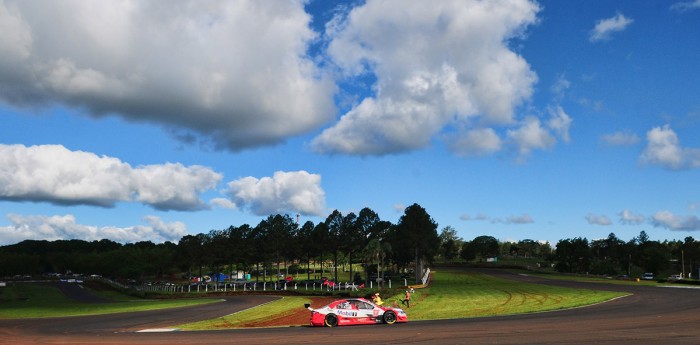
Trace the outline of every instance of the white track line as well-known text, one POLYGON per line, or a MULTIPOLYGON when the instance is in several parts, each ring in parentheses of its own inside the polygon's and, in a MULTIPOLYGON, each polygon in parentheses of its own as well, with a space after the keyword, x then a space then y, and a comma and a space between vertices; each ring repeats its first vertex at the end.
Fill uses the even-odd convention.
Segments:
POLYGON ((179 330, 176 328, 155 328, 153 329, 147 329, 136 331, 138 333, 147 333, 166 332, 171 332, 179 330))

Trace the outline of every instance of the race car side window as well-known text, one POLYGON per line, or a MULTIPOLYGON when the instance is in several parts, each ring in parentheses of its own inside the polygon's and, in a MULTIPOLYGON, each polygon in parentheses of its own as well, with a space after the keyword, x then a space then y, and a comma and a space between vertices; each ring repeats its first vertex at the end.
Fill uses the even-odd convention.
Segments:
POLYGON ((373 309, 373 306, 365 302, 358 301, 357 303, 360 310, 361 309, 373 309))

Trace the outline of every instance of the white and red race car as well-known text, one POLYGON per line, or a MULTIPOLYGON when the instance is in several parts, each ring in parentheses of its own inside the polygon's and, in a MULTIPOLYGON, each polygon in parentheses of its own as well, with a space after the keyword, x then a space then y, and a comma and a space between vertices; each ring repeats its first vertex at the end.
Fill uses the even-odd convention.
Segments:
POLYGON ((402 309, 398 308, 379 306, 363 298, 352 298, 337 300, 323 307, 315 309, 311 308, 309 303, 303 306, 312 312, 310 321, 312 326, 325 326, 330 327, 350 325, 379 324, 377 323, 393 324, 397 322, 408 322, 407 315, 402 309))

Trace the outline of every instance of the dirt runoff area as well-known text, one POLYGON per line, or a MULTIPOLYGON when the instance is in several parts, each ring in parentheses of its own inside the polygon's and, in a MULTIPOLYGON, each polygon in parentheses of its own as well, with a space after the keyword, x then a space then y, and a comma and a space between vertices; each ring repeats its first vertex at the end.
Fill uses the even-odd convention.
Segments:
MULTIPOLYGON (((238 325, 237 327, 275 327, 298 326, 303 326, 310 325, 310 311, 303 308, 299 308, 284 314, 279 315, 275 317, 262 320, 256 320, 238 325)), ((337 297, 310 297, 311 308, 319 308, 328 304, 339 298, 337 297)), ((230 328, 230 325, 222 324, 217 327, 224 328, 230 328)))

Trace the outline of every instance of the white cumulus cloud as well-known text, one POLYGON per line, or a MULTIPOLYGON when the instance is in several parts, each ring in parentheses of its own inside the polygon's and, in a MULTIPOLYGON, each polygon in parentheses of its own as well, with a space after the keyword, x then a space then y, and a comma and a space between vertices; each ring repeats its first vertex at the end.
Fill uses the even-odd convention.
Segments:
MULTIPOLYGON (((342 19, 332 21, 327 30, 329 59, 337 66, 341 74, 350 80, 370 76, 376 80, 369 95, 363 98, 341 117, 339 122, 324 131, 311 142, 315 150, 324 153, 342 153, 362 155, 380 155, 407 151, 427 146, 435 135, 452 126, 470 128, 474 119, 479 118, 481 123, 500 124, 511 124, 514 120, 515 109, 531 96, 537 77, 525 60, 509 48, 508 41, 521 35, 526 28, 536 22, 536 15, 540 9, 537 3, 525 0, 480 2, 459 0, 434 2, 370 1, 354 9, 342 19)), ((463 149, 456 151, 466 155, 479 154, 493 150, 496 144, 493 136, 489 135, 490 144, 475 147, 470 140, 457 145, 463 149)))
POLYGON ((549 107, 548 112, 550 116, 548 120, 543 123, 538 117, 532 116, 528 116, 520 123, 518 128, 506 130, 506 141, 508 145, 515 148, 519 155, 519 160, 523 160, 534 150, 548 150, 553 148, 557 144, 557 137, 567 144, 571 140, 569 132, 573 120, 560 105, 549 107))
POLYGON ((198 210, 207 206, 200 198, 200 194, 215 187, 221 179, 221 175, 206 167, 196 165, 187 167, 177 163, 171 163, 133 167, 117 158, 97 155, 89 152, 69 150, 61 145, 41 145, 37 146, 11 145, 0 145, 0 200, 43 202, 67 205, 92 205, 112 208, 117 202, 140 202, 161 210, 198 210))
POLYGON ((628 225, 637 225, 641 224, 646 220, 645 216, 641 215, 635 214, 629 210, 626 209, 619 213, 620 220, 619 218, 620 223, 628 225))
POLYGON ((446 141, 450 150, 458 156, 467 157, 487 155, 501 150, 503 144, 501 139, 493 129, 489 128, 466 130, 465 132, 449 136, 446 141))
POLYGON ((516 129, 507 131, 507 136, 512 143, 516 146, 521 157, 526 157, 533 149, 541 149, 543 150, 550 149, 556 144, 556 139, 546 128, 542 126, 541 121, 535 117, 528 117, 523 122, 522 126, 516 129))
POLYGON ((522 215, 512 216, 507 217, 505 222, 508 224, 527 224, 534 223, 534 219, 530 216, 526 214, 522 215))
POLYGON ((633 20, 624 16, 622 13, 618 13, 613 17, 599 20, 591 31, 590 33, 589 40, 592 42, 600 41, 609 40, 612 33, 624 31, 629 25, 633 23, 633 20))
POLYGON ((487 221, 493 224, 514 224, 519 225, 526 224, 530 224, 535 222, 533 218, 529 214, 517 215, 513 215, 505 217, 504 219, 490 216, 482 213, 477 214, 475 217, 471 217, 470 215, 465 213, 460 216, 460 220, 467 221, 487 221))
POLYGON ((237 205, 229 199, 223 198, 214 198, 210 200, 210 204, 223 208, 230 209, 237 209, 237 205))
POLYGON ((600 225, 605 226, 612 225, 612 222, 607 216, 603 215, 587 214, 586 219, 589 224, 596 225, 600 225))
POLYGON ((142 219, 148 224, 122 227, 105 226, 101 227, 79 224, 74 215, 59 215, 49 216, 37 215, 25 216, 14 214, 6 215, 11 224, 7 226, 0 226, 0 245, 10 245, 27 239, 52 241, 60 240, 78 239, 88 241, 107 239, 123 243, 130 243, 142 241, 148 241, 159 243, 167 241, 176 242, 187 233, 185 223, 177 222, 166 223, 156 216, 146 216, 142 219))
POLYGON ((670 8, 675 11, 684 12, 689 10, 700 9, 700 0, 695 0, 691 1, 687 1, 679 2, 672 4, 670 8))
POLYGON ((570 137, 569 130, 573 121, 573 120, 564 110, 561 106, 556 106, 549 109, 550 114, 551 116, 548 122, 549 128, 561 138, 563 142, 567 143, 570 142, 570 137))
POLYGON ((700 167, 700 149, 694 148, 683 148, 680 144, 677 134, 671 129, 669 125, 665 125, 662 127, 656 127, 647 132, 647 145, 638 160, 643 164, 658 165, 668 169, 675 170, 687 169, 700 167))
POLYGON ((700 219, 696 216, 684 216, 676 215, 668 211, 659 211, 652 216, 651 223, 656 227, 660 227, 676 231, 700 231, 700 219))
POLYGON ((254 177, 245 177, 228 183, 226 194, 230 196, 231 201, 240 209, 248 209, 256 215, 266 215, 293 212, 308 215, 321 216, 325 211, 325 193, 321 186, 321 176, 303 171, 290 172, 276 171, 272 177, 264 177, 259 179, 254 177))
POLYGON ((182 138, 194 134, 214 147, 234 150, 278 143, 289 137, 313 131, 332 119, 335 114, 333 99, 336 87, 332 79, 324 75, 307 54, 308 48, 317 35, 309 26, 311 17, 304 9, 305 1, 196 1, 192 0, 95 2, 88 0, 54 1, 26 0, 0 0, 0 101, 20 107, 60 104, 82 110, 94 117, 116 115, 131 121, 155 123, 170 129, 175 128, 182 138))
POLYGON ((640 140, 639 136, 632 132, 628 130, 619 131, 614 133, 608 134, 602 136, 602 141, 610 146, 627 146, 636 145, 640 140))
POLYGON ((557 99, 562 99, 567 89, 571 88, 571 83, 566 77, 564 74, 560 74, 557 78, 553 85, 551 86, 550 90, 554 95, 557 99))

